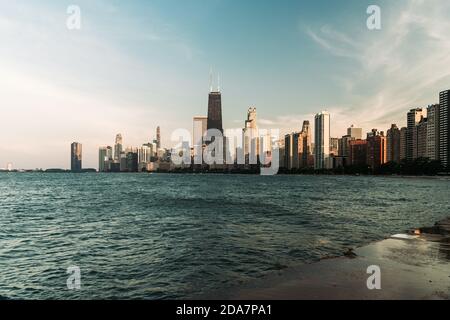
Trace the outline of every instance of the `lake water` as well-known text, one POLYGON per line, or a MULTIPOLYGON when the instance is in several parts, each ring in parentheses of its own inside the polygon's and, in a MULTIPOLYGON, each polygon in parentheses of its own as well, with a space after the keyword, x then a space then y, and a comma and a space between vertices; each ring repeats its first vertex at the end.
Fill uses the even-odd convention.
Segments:
POLYGON ((313 176, 192 175, 160 174, 78 174, 0 173, 0 298, 25 299, 146 299, 191 298, 229 286, 237 285, 285 268, 314 261, 328 255, 339 255, 349 247, 358 247, 413 227, 429 225, 450 215, 450 181, 443 179, 313 176), (81 290, 71 291, 67 289, 67 267, 78 266, 81 271, 81 290))

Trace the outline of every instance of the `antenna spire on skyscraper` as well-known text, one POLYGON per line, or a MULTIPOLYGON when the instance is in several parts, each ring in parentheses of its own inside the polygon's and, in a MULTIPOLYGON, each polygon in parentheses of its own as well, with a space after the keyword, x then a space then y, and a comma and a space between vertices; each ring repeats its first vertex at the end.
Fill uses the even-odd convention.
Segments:
POLYGON ((213 92, 213 69, 214 68, 210 67, 210 92, 213 92))
POLYGON ((217 91, 220 92, 220 75, 218 72, 218 84, 217 91))

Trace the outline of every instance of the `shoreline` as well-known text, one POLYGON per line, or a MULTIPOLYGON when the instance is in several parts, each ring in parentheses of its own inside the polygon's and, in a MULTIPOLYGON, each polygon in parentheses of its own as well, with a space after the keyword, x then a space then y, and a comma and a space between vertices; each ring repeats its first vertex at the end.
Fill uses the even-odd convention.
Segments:
MULTIPOLYGON (((18 171, 0 171, 0 174, 64 174, 85 175, 89 174, 112 175, 122 175, 133 174, 146 175, 159 174, 164 175, 168 174, 177 175, 229 175, 252 176, 260 176, 260 173, 246 172, 181 172, 173 171, 167 172, 163 171, 159 172, 96 172, 92 171, 80 172, 71 172, 70 170, 52 171, 36 171, 32 170, 18 171)), ((272 176, 298 176, 321 177, 370 177, 395 178, 416 179, 414 178, 427 179, 450 180, 450 173, 438 175, 400 175, 394 174, 390 175, 378 174, 333 174, 319 173, 315 174, 311 173, 279 173, 272 176)))
POLYGON ((430 227, 419 228, 403 234, 394 235, 387 239, 376 242, 348 252, 341 257, 324 257, 320 261, 275 272, 265 277, 240 286, 227 289, 212 295, 213 299, 246 300, 394 300, 450 300, 450 217, 430 227), (369 290, 367 283, 370 275, 367 269, 372 266, 378 266, 380 270, 381 290, 369 290))

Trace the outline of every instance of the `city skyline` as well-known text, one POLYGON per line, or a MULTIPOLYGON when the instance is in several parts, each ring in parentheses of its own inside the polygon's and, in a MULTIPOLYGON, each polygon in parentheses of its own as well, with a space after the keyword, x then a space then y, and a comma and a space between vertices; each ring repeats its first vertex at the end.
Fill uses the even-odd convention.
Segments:
POLYGON ((285 6, 267 2, 255 6, 230 0, 203 2, 189 1, 175 6, 158 0, 150 5, 138 2, 126 4, 79 1, 83 22, 82 30, 72 31, 65 29, 66 4, 44 1, 38 5, 20 1, 0 4, 0 34, 9 47, 0 52, 0 65, 4 71, 0 77, 0 100, 6 120, 0 135, 0 167, 12 162, 15 168, 70 168, 70 159, 67 155, 67 145, 78 140, 84 145, 83 167, 98 167, 98 148, 118 132, 124 134, 125 146, 139 145, 154 138, 154 128, 162 126, 163 145, 169 146, 170 132, 177 128, 191 128, 192 116, 205 114, 205 94, 208 89, 208 77, 211 66, 220 73, 223 96, 223 127, 240 127, 248 106, 256 106, 260 117, 258 124, 261 128, 280 128, 282 134, 299 130, 304 120, 313 121, 315 112, 326 109, 333 115, 332 137, 341 137, 349 125, 354 124, 368 132, 373 128, 387 130, 392 122, 405 127, 404 111, 439 102, 436 93, 448 89, 450 70, 445 49, 450 47, 449 23, 441 17, 450 5, 444 1, 423 2, 417 1, 379 2, 382 12, 382 31, 369 31, 365 26, 367 1, 299 3, 287 1, 285 6), (220 9, 221 15, 212 15, 220 9))

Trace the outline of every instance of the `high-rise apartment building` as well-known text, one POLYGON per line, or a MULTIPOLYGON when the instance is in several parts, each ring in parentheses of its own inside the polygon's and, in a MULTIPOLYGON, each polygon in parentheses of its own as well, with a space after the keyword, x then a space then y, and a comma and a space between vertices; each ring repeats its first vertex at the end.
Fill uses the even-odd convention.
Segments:
POLYGON ((440 159, 442 166, 448 170, 450 167, 450 132, 449 128, 450 108, 450 90, 445 90, 447 91, 440 92, 440 96, 439 127, 439 149, 440 159))
POLYGON ((82 170, 82 144, 75 142, 71 144, 71 171, 74 172, 81 172, 82 170))
POLYGON ((435 104, 428 106, 427 111, 427 151, 426 158, 433 161, 435 160, 439 160, 439 114, 440 104, 435 104))
POLYGON ((298 169, 299 167, 299 143, 300 133, 296 132, 295 133, 287 134, 285 137, 285 154, 286 168, 290 170, 293 169, 298 169))
POLYGON ((349 164, 352 166, 360 167, 362 166, 366 166, 367 162, 367 141, 365 140, 351 140, 349 143, 349 164))
POLYGON ((373 129, 372 132, 368 133, 367 138, 367 163, 370 168, 374 171, 381 167, 382 164, 386 163, 387 158, 386 155, 386 138, 383 132, 378 132, 378 129, 373 129))
POLYGON ((330 155, 334 157, 339 155, 339 138, 330 138, 330 155))
POLYGON ((391 162, 400 163, 401 155, 401 134, 400 130, 397 126, 396 124, 392 124, 390 129, 387 132, 386 140, 387 156, 387 162, 391 162))
POLYGON ((414 160, 414 148, 417 147, 417 136, 414 135, 416 125, 421 121, 424 116, 424 112, 422 108, 415 108, 417 109, 412 109, 408 112, 407 117, 407 125, 406 148, 406 160, 410 161, 414 160))
POLYGON ((330 156, 330 115, 327 111, 323 111, 315 116, 315 155, 314 160, 315 164, 314 166, 316 170, 325 169, 332 169, 332 162, 330 156))
POLYGON ((422 117, 422 118, 419 123, 415 126, 413 133, 413 159, 426 158, 427 156, 427 118, 422 117))
POLYGON ((402 127, 400 130, 400 162, 405 161, 407 156, 407 129, 406 127, 402 127))
POLYGON ((302 126, 302 130, 300 134, 299 141, 298 152, 299 150, 299 167, 301 168, 312 167, 314 164, 311 147, 311 133, 310 122, 308 121, 304 121, 302 126))

